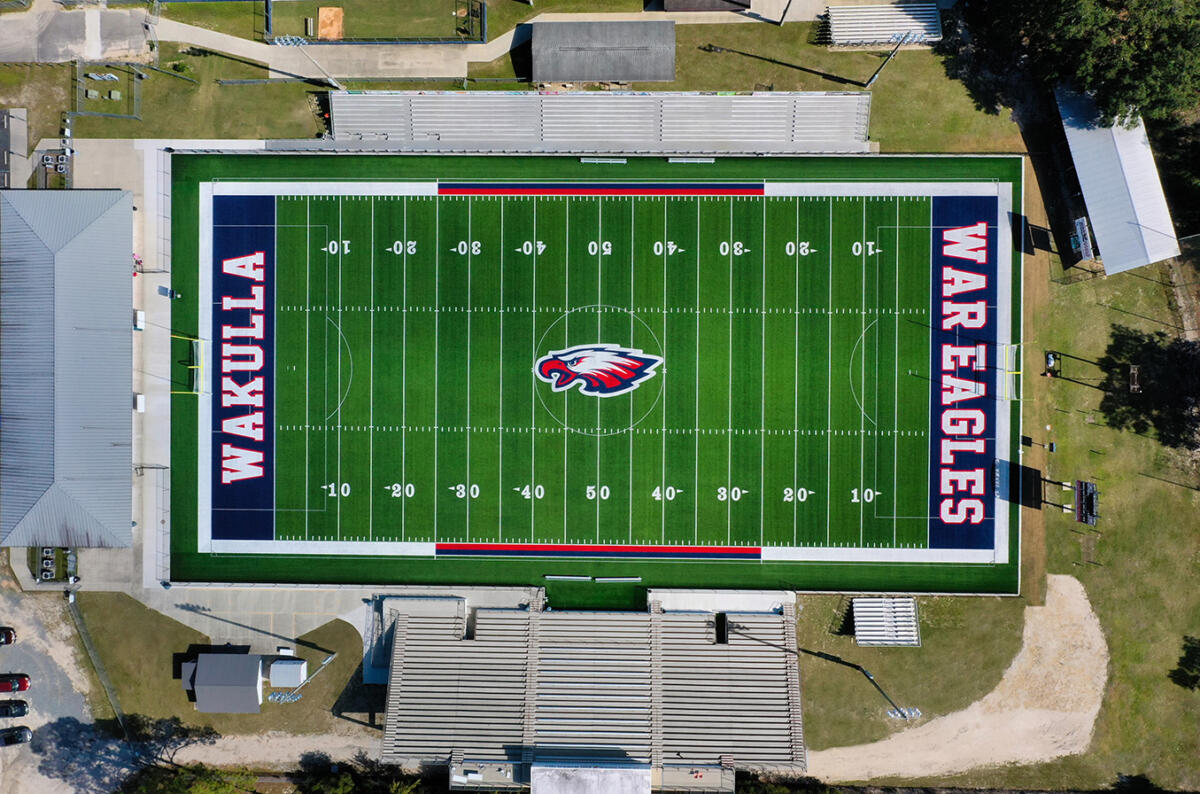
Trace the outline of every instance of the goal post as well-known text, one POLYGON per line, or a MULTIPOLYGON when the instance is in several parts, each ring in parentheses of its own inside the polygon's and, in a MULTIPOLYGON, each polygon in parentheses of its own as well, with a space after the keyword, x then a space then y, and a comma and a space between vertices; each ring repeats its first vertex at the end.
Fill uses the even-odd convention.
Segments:
POLYGON ((172 369, 171 376, 172 394, 203 394, 206 385, 205 374, 207 364, 204 340, 191 336, 172 333, 172 369))

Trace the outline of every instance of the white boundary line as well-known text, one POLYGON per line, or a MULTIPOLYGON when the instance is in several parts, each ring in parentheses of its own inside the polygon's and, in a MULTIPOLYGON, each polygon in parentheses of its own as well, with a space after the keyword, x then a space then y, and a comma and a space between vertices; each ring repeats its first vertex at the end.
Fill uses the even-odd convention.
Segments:
MULTIPOLYGON (((768 183, 766 194, 774 196, 863 196, 867 194, 881 196, 994 195, 999 199, 996 217, 998 298, 996 314, 998 349, 1012 344, 1012 324, 1011 287, 1013 254, 1007 219, 1013 208, 1011 187, 1006 183, 976 183, 861 183, 852 185, 823 183, 768 183)), ((905 560, 933 562, 1008 562, 1009 515, 1011 508, 1007 503, 997 498, 995 513, 995 542, 993 550, 867 549, 859 548, 836 549, 827 547, 764 547, 764 559, 836 559, 872 561, 874 552, 881 553, 879 559, 888 561, 905 560)), ((375 196, 382 195, 436 195, 436 183, 365 183, 312 185, 310 190, 297 190, 297 183, 226 183, 204 183, 200 187, 200 230, 199 249, 202 269, 211 270, 212 195, 259 195, 271 192, 271 188, 281 184, 279 193, 300 196, 334 195, 342 192, 338 188, 345 188, 343 195, 375 196)), ((213 541, 211 537, 211 479, 202 477, 197 499, 199 512, 198 537, 201 551, 248 553, 255 544, 265 546, 260 551, 268 553, 338 553, 342 546, 362 546, 374 553, 390 553, 392 547, 415 549, 433 548, 429 543, 395 544, 387 542, 291 542, 213 541)), ((1009 405, 1006 401, 996 408, 996 439, 1006 439, 1011 422, 1009 405)), ((200 447, 209 453, 201 457, 201 467, 211 467, 211 434, 198 429, 200 447)), ((200 312, 199 331, 202 339, 211 336, 211 312, 200 312)), ((199 295, 204 306, 211 302, 211 278, 200 278, 199 295)), ((199 396, 201 416, 211 415, 211 394, 199 396)), ((997 442, 996 457, 1007 454, 1007 442, 997 442)), ((440 242, 440 221, 435 221, 435 233, 439 238, 435 248, 440 242)), ((699 202, 697 198, 697 240, 699 236, 699 202)), ((832 243, 830 239, 829 266, 832 271, 832 243)), ((435 418, 437 413, 435 362, 435 418)), ((310 269, 309 254, 306 258, 306 271, 310 269)), ((1008 377, 1002 370, 997 379, 1008 377)), ((310 281, 306 286, 306 293, 311 291, 310 281)), ((830 510, 827 505, 827 528, 830 510)), ((727 537, 732 525, 727 524, 727 537)), ((438 448, 435 441, 435 462, 438 448)), ((829 232, 832 237, 832 217, 829 232)), ((564 537, 566 532, 564 507, 564 537)), ((697 388, 697 412, 699 395, 697 388)))
POLYGON ((212 189, 212 195, 237 196, 279 195, 328 197, 337 196, 438 196, 438 182, 363 182, 359 183, 343 182, 305 182, 275 181, 259 182, 219 181, 207 183, 212 189))
MULTIPOLYGON (((199 552, 212 552, 212 546, 212 401, 213 389, 205 393, 202 389, 197 399, 198 468, 197 507, 198 514, 197 533, 197 547, 199 552)), ((212 319, 212 288, 213 284, 212 257, 213 202, 212 183, 201 183, 199 187, 198 294, 198 335, 201 340, 212 340, 214 357, 216 342, 213 338, 212 319)), ((214 384, 216 379, 214 367, 214 384)))

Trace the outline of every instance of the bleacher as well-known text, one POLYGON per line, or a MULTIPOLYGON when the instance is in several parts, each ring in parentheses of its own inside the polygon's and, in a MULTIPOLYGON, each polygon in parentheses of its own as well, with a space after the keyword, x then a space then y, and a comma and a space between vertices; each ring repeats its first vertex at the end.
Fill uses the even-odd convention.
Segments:
POLYGON ((908 44, 930 44, 942 40, 942 31, 940 14, 936 3, 904 3, 896 4, 842 6, 831 6, 827 7, 829 26, 830 43, 834 46, 858 46, 908 44))

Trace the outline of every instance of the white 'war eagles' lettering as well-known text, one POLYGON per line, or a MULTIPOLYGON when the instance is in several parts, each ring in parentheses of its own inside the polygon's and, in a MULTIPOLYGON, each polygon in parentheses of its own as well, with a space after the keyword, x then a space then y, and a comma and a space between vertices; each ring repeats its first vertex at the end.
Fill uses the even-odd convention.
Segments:
MULTIPOLYGON (((265 327, 264 303, 265 287, 260 283, 249 286, 249 296, 221 296, 221 311, 250 311, 249 324, 221 324, 221 340, 250 340, 245 345, 224 341, 221 346, 221 407, 244 406, 261 409, 264 405, 263 378, 254 374, 262 370, 265 356, 261 345, 252 343, 264 339, 265 327)), ((222 484, 262 477, 264 454, 261 450, 248 449, 229 443, 222 443, 222 484)), ((264 415, 262 411, 251 411, 246 414, 228 417, 222 420, 221 432, 260 443, 264 440, 264 415)), ((260 251, 249 255, 222 260, 222 273, 261 283, 264 277, 265 253, 260 251)))
MULTIPOLYGON (((954 469, 958 453, 983 454, 986 449, 986 415, 983 410, 967 407, 971 401, 987 397, 987 383, 962 375, 986 370, 986 348, 980 344, 967 346, 944 343, 941 347, 941 427, 946 436, 941 442, 937 482, 941 497, 939 516, 942 521, 952 524, 979 524, 987 517, 984 502, 980 497, 985 493, 985 472, 982 468, 954 469)), ((949 331, 956 328, 977 329, 986 327, 988 322, 987 300, 963 301, 958 296, 988 289, 988 274, 947 266, 942 267, 942 330, 949 331)), ((968 226, 945 229, 943 233, 943 256, 972 261, 980 265, 987 264, 988 225, 982 221, 968 226)))

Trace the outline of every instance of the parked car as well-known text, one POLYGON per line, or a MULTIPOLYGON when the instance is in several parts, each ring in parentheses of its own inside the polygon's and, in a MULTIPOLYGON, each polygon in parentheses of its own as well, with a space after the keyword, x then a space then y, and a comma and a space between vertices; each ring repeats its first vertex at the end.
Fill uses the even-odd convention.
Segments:
POLYGON ((10 645, 15 643, 16 637, 15 630, 10 627, 0 627, 0 645, 10 645))
POLYGON ((28 727, 20 726, 0 730, 0 746, 4 746, 27 743, 31 741, 32 736, 32 732, 28 727))
POLYGON ((0 702, 0 718, 17 718, 26 716, 28 713, 28 705, 26 701, 20 700, 6 700, 0 702))
POLYGON ((28 675, 24 674, 4 674, 0 676, 0 692, 15 692, 28 690, 30 686, 30 679, 28 675))

